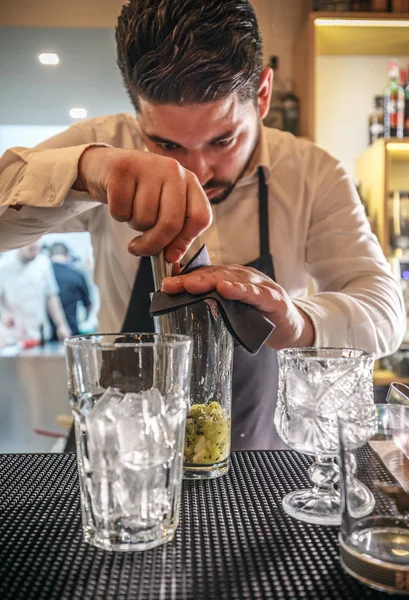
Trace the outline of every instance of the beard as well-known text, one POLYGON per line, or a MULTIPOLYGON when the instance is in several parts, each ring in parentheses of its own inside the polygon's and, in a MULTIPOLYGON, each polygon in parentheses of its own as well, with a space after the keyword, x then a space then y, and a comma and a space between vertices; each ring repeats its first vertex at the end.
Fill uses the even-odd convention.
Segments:
POLYGON ((225 200, 229 196, 231 192, 234 188, 237 182, 223 182, 219 181, 211 180, 203 188, 205 192, 214 189, 222 189, 223 191, 219 194, 213 198, 209 199, 210 204, 218 204, 225 200))
POLYGON ((253 157, 259 141, 259 133, 258 133, 252 150, 244 166, 239 175, 235 181, 223 181, 211 180, 204 185, 203 188, 205 192, 214 189, 221 189, 223 190, 220 194, 209 200, 210 204, 215 205, 219 204, 225 200, 231 193, 238 182, 246 171, 250 164, 253 157))

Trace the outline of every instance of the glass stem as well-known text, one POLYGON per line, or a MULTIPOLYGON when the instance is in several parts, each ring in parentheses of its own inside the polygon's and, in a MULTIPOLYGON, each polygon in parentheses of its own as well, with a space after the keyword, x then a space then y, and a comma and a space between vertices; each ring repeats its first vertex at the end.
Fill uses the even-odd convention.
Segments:
POLYGON ((326 495, 329 494, 337 493, 334 487, 339 481, 339 474, 340 470, 334 459, 336 458, 317 454, 314 462, 308 470, 309 477, 314 486, 314 493, 326 495))

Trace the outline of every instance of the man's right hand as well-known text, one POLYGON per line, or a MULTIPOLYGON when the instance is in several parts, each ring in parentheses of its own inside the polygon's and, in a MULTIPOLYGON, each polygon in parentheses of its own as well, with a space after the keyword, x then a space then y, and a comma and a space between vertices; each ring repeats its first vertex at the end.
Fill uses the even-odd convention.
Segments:
POLYGON ((196 176, 191 172, 185 169, 174 159, 143 151, 91 146, 84 151, 79 161, 78 177, 72 188, 81 191, 86 191, 95 199, 108 204, 112 217, 121 222, 129 222, 132 228, 143 233, 130 242, 128 249, 133 254, 143 256, 154 255, 166 248, 166 259, 172 263, 179 261, 184 255, 194 240, 211 224, 212 216, 210 204, 196 176))

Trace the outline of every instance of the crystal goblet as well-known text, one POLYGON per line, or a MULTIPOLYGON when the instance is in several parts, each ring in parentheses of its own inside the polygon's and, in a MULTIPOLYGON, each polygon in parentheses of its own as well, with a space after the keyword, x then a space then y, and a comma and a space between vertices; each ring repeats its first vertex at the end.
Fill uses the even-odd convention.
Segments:
POLYGON ((373 391, 373 354, 357 349, 333 348, 295 348, 278 351, 279 375, 278 400, 275 416, 275 424, 279 435, 286 444, 294 450, 315 456, 315 460, 309 470, 309 476, 313 486, 309 489, 297 490, 286 495, 283 501, 283 507, 286 512, 297 519, 316 524, 339 525, 341 521, 340 511, 339 468, 335 460, 339 451, 338 415, 347 414, 349 422, 355 423, 358 436, 362 424, 366 425, 376 419, 373 391))

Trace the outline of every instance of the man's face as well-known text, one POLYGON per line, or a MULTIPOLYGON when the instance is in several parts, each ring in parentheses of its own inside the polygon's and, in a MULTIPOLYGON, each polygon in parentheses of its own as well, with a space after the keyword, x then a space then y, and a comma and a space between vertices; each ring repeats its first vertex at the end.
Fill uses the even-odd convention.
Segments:
POLYGON ((211 202, 218 203, 227 197, 242 174, 250 159, 257 143, 259 130, 259 113, 253 101, 241 103, 235 93, 227 97, 213 103, 180 106, 172 104, 156 105, 140 98, 140 110, 138 118, 144 140, 149 151, 176 159, 181 165, 195 174, 211 202))
POLYGON ((19 256, 21 260, 21 261, 25 263, 33 261, 38 255, 40 251, 40 245, 37 241, 24 247, 19 250, 19 256))

